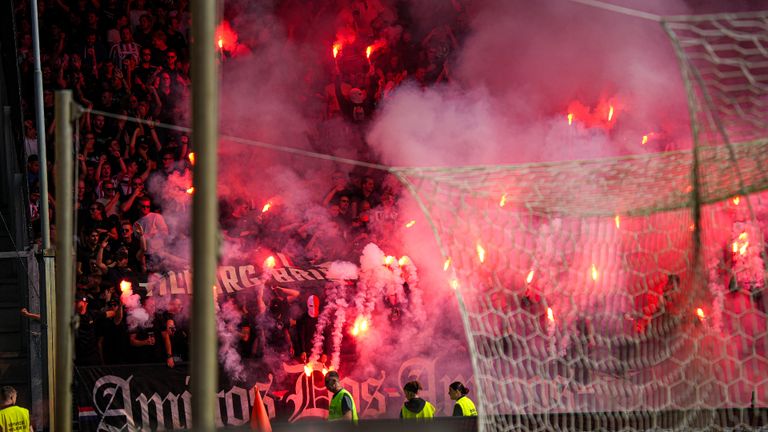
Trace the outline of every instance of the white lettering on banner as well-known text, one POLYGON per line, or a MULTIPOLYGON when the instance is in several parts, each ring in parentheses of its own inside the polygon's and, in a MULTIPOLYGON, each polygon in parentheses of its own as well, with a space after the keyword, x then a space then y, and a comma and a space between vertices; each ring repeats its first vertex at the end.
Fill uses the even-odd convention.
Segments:
MULTIPOLYGON (((185 380, 185 389, 179 394, 169 391, 163 396, 163 390, 132 395, 131 383, 134 390, 142 384, 132 375, 126 379, 116 376, 108 375, 99 378, 94 385, 91 398, 99 416, 97 431, 117 432, 124 431, 179 429, 187 428, 191 413, 191 395, 188 390, 189 376, 185 380), (139 405, 132 405, 133 400, 139 405)), ((327 419, 329 397, 318 369, 308 378, 301 363, 289 364, 284 363, 281 368, 290 376, 296 376, 292 393, 286 399, 292 406, 292 411, 288 417, 291 422, 303 419, 327 419)), ((246 388, 233 386, 218 393, 219 407, 214 417, 218 427, 243 425, 249 422, 257 388, 264 395, 262 399, 270 419, 276 416, 274 393, 279 393, 273 390, 274 378, 270 373, 266 382, 257 382, 254 387, 246 388)), ((378 377, 370 377, 360 381, 347 377, 342 380, 342 385, 351 393, 361 418, 371 419, 388 415, 394 417, 403 401, 400 393, 384 386, 388 378, 385 371, 379 371, 378 377)), ((447 375, 441 376, 439 389, 434 385, 438 381, 435 369, 437 361, 424 358, 412 358, 401 364, 397 377, 391 376, 389 386, 397 385, 400 389, 405 382, 416 379, 427 385, 423 393, 425 398, 434 402, 435 406, 446 415, 450 415, 453 403, 447 397, 445 390, 450 382, 456 381, 471 382, 472 377, 463 380, 461 374, 452 379, 447 375)))
POLYGON ((250 407, 248 394, 248 390, 238 387, 232 387, 225 395, 225 402, 227 418, 228 420, 227 424, 235 426, 242 425, 248 422, 250 417, 250 407), (238 418, 234 408, 236 403, 240 405, 240 417, 238 418))
POLYGON ((154 409, 156 420, 156 425, 165 425, 165 417, 164 413, 167 407, 171 413, 171 419, 172 429, 178 429, 182 427, 179 415, 179 404, 180 398, 172 393, 168 393, 164 399, 159 394, 155 393, 148 399, 144 394, 140 394, 136 399, 141 408, 142 425, 152 425, 149 417, 150 413, 150 404, 154 405, 154 409))
POLYGON ((251 278, 256 278, 257 275, 254 266, 250 265, 244 266, 238 266, 238 272, 239 276, 245 288, 249 288, 255 286, 256 282, 251 278))
POLYGON ((231 266, 224 266, 218 268, 218 276, 221 282, 222 288, 228 293, 230 293, 242 290, 242 289, 238 284, 237 273, 235 267, 231 266))
MULTIPOLYGON (((191 294, 191 274, 189 270, 181 272, 169 272, 162 274, 151 274, 148 282, 143 282, 138 285, 146 289, 148 296, 159 296, 191 294)), ((221 293, 225 292, 231 294, 259 285, 259 273, 254 265, 243 265, 241 266, 222 266, 217 269, 217 285, 221 293)), ((320 281, 326 280, 325 269, 321 267, 303 269, 292 267, 279 267, 271 270, 273 279, 279 283, 296 283, 320 281)))
POLYGON ((127 427, 130 430, 134 430, 135 426, 130 394, 130 383, 132 376, 125 380, 119 377, 109 375, 101 378, 95 382, 92 395, 94 405, 100 416, 100 421, 98 425, 98 432, 104 430, 110 432, 117 431, 121 431, 127 427), (122 408, 116 408, 116 399, 122 402, 122 408), (108 400, 104 407, 99 402, 105 399, 108 400), (120 427, 112 426, 113 419, 120 427))

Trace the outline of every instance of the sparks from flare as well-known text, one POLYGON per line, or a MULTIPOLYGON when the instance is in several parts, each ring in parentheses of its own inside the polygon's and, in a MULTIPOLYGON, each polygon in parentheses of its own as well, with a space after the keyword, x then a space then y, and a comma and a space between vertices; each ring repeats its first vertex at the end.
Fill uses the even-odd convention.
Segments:
POLYGON ((595 264, 592 264, 591 267, 591 277, 593 281, 597 281, 599 274, 595 264))
POLYGON ((480 243, 477 243, 476 248, 478 257, 480 262, 484 263, 486 255, 486 251, 485 250, 480 243))
POLYGON ((414 220, 412 220, 407 223, 406 223, 405 227, 408 228, 409 228, 413 227, 416 223, 416 221, 414 220))
POLYGON ((262 209, 262 213, 267 213, 265 212, 269 211, 272 206, 272 204, 271 202, 267 202, 263 207, 262 209))
POLYGON ((530 284, 531 283, 533 279, 535 274, 535 270, 530 270, 526 277, 526 283, 530 284))

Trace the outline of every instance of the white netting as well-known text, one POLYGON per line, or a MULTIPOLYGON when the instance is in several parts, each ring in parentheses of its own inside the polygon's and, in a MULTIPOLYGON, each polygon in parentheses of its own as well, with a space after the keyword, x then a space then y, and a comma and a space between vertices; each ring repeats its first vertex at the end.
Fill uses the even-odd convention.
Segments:
POLYGON ((469 338, 483 430, 616 429, 725 429, 757 424, 761 407, 768 406, 768 338, 763 295, 768 207, 763 191, 767 189, 768 14, 675 18, 662 21, 678 52, 690 100, 695 150, 601 160, 528 165, 393 170, 417 198, 430 218, 446 259, 446 271, 457 289, 469 338))

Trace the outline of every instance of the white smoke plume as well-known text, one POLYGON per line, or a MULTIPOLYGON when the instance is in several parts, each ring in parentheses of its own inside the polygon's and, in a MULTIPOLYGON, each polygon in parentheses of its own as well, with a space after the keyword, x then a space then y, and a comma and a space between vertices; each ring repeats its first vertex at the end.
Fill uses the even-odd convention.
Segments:
POLYGON ((238 343, 240 339, 239 325, 242 319, 242 312, 233 300, 227 300, 217 312, 217 328, 219 339, 219 359, 229 377, 241 381, 245 379, 245 374, 244 365, 241 357, 237 350, 238 343))
POLYGON ((148 313, 141 304, 141 297, 133 292, 130 282, 124 281, 121 284, 121 302, 126 308, 127 316, 126 321, 129 331, 135 330, 138 328, 149 328, 152 324, 152 320, 148 313))

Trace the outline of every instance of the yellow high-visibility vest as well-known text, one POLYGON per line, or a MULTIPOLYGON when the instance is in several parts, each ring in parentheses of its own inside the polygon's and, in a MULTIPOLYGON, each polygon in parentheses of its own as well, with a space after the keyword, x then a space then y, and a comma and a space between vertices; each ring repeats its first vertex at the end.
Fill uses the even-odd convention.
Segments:
POLYGON ((457 405, 461 408, 462 416, 478 416, 478 414, 475 405, 472 400, 465 396, 462 396, 456 401, 455 405, 457 405))
POLYGON ((435 407, 429 402, 425 401, 425 405, 422 410, 418 413, 414 413, 408 409, 404 405, 401 410, 401 415, 403 419, 430 419, 434 417, 435 407))
POLYGON ((342 406, 342 400, 345 395, 349 396, 351 402, 352 420, 353 422, 357 423, 358 417, 354 400, 350 393, 346 389, 342 389, 334 395, 329 404, 329 409, 328 420, 331 421, 339 420, 343 419, 342 406))

